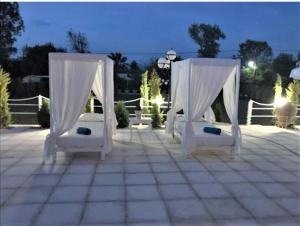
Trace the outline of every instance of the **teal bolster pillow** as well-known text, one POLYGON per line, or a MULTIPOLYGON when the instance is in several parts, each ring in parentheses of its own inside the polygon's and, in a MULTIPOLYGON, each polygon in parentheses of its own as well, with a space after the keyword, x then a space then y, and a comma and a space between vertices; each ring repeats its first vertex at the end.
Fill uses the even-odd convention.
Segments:
POLYGON ((83 127, 78 127, 77 130, 77 134, 86 135, 90 135, 91 134, 91 130, 89 128, 83 127))
POLYGON ((221 129, 220 128, 210 127, 204 127, 203 130, 205 133, 209 133, 217 135, 220 135, 221 133, 221 129))

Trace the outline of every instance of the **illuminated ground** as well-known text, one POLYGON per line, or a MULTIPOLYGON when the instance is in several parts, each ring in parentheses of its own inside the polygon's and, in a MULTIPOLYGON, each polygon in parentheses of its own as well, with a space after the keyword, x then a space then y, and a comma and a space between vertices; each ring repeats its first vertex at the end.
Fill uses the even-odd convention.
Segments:
POLYGON ((129 139, 129 130, 119 130, 114 143, 114 148, 105 161, 99 161, 99 154, 58 155, 56 166, 49 163, 42 165, 42 146, 47 131, 34 128, 17 128, 1 131, 1 226, 46 226, 111 225, 162 226, 173 225, 177 226, 228 225, 233 226, 276 225, 280 226, 299 225, 300 210, 299 163, 299 132, 280 129, 273 127, 243 126, 243 151, 234 159, 230 159, 228 153, 216 152, 200 153, 186 160, 181 154, 180 145, 162 130, 134 130, 132 143, 129 139))

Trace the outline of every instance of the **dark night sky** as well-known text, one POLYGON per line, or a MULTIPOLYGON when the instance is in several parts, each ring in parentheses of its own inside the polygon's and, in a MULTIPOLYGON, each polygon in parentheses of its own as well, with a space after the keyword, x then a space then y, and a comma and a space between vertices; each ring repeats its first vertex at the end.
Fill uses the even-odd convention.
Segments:
POLYGON ((235 54, 239 44, 247 39, 265 40, 272 46, 275 55, 281 52, 287 52, 295 54, 300 48, 300 3, 20 3, 20 11, 25 24, 25 31, 16 43, 16 48, 21 48, 26 44, 31 45, 52 42, 57 46, 68 48, 66 32, 71 29, 85 33, 88 38, 90 50, 99 53, 103 53, 119 51, 128 56, 129 60, 137 59, 140 63, 145 63, 152 57, 158 57, 172 47, 184 58, 196 56, 195 53, 182 53, 185 52, 196 52, 197 46, 189 36, 187 30, 191 23, 201 23, 218 24, 227 37, 221 43, 221 52, 218 57, 230 57, 235 54))

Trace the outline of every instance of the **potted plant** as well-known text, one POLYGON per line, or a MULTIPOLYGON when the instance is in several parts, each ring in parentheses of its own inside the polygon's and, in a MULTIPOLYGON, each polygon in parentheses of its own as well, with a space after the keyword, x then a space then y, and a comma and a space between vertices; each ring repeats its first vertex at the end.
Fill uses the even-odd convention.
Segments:
POLYGON ((278 75, 277 81, 276 81, 274 89, 275 90, 274 105, 274 110, 273 112, 276 118, 276 125, 283 128, 292 127, 293 127, 294 124, 296 120, 297 110, 297 106, 299 103, 300 85, 299 81, 294 81, 289 84, 287 89, 286 90, 286 94, 287 98, 282 97, 281 77, 278 75))

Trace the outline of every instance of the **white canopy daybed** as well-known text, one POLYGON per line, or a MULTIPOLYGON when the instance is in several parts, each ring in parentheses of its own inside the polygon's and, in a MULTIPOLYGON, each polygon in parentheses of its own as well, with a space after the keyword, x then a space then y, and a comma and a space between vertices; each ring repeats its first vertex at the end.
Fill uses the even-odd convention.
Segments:
POLYGON ((91 54, 63 53, 49 53, 50 108, 50 134, 47 135, 44 146, 44 158, 52 156, 55 160, 57 151, 70 152, 101 152, 101 158, 104 159, 106 154, 112 149, 112 136, 115 131, 116 125, 116 119, 114 111, 113 74, 113 61, 105 55, 91 54), (92 90, 101 103, 103 110, 103 118, 99 115, 81 115, 92 90), (81 135, 76 133, 77 127, 87 127, 92 131, 91 135, 81 135))
POLYGON ((240 60, 222 59, 196 58, 172 63, 171 87, 172 99, 172 108, 167 114, 166 132, 172 134, 178 138, 182 143, 182 151, 187 155, 196 150, 222 150, 239 151, 241 140, 241 135, 238 123, 238 107, 239 91, 240 69, 240 60), (223 98, 226 111, 232 124, 231 133, 227 133, 223 131, 220 135, 211 134, 202 132, 204 127, 211 127, 214 120, 214 115, 212 111, 211 106, 222 89, 223 87, 223 98), (183 109, 184 115, 180 117, 175 113, 183 109), (209 120, 203 120, 204 115, 209 120))

